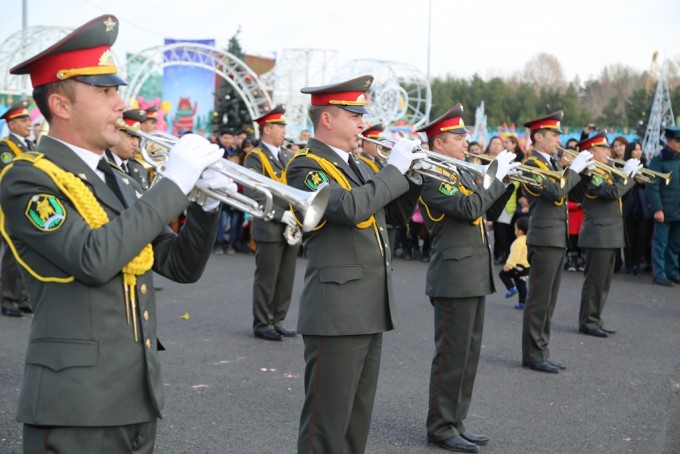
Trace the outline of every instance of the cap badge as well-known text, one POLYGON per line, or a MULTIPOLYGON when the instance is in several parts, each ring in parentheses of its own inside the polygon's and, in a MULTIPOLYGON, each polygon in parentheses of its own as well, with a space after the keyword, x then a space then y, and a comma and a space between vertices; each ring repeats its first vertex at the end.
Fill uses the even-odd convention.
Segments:
POLYGON ((100 56, 99 61, 99 66, 113 66, 115 65, 112 54, 109 50, 107 50, 100 56))
POLYGON ((113 21, 111 17, 109 17, 102 23, 104 24, 106 28, 105 30, 106 32, 110 32, 114 30, 114 29, 117 24, 115 21, 113 21))

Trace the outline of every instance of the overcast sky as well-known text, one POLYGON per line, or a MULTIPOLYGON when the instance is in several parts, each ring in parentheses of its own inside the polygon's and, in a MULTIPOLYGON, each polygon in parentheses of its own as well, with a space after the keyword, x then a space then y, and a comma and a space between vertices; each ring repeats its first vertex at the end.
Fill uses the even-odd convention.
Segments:
MULTIPOLYGON (((214 38, 218 46, 224 47, 240 25, 240 42, 246 53, 271 57, 287 48, 320 48, 337 50, 339 67, 353 59, 364 58, 408 62, 427 74, 428 24, 428 0, 345 0, 334 2, 319 0, 203 0, 174 1, 142 0, 25 0, 28 6, 28 26, 43 25, 76 27, 101 14, 110 13, 119 17, 120 29, 114 52, 120 56, 163 44, 163 38, 196 39, 214 38)), ((559 58, 568 81, 577 75, 583 80, 598 76, 604 66, 620 62, 639 70, 649 69, 654 50, 667 58, 680 59, 680 0, 573 0, 558 2, 531 0, 432 0, 430 76, 468 77, 476 73, 485 78, 511 75, 539 52, 548 52, 559 58)), ((19 30, 22 24, 22 0, 2 0, 3 25, 0 29, 0 43, 19 30)))

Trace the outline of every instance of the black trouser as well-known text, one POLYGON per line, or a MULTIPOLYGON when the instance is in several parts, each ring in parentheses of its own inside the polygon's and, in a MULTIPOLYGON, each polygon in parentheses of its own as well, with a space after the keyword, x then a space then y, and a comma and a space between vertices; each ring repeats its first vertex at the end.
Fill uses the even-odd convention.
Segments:
POLYGON ((499 276, 508 291, 513 287, 517 287, 520 304, 526 304, 527 288, 527 282, 530 268, 526 268, 518 267, 519 268, 514 268, 508 271, 502 270, 499 272, 499 276))
POLYGON ((508 257, 511 245, 515 238, 514 231, 514 226, 511 224, 507 224, 498 222, 494 222, 494 259, 503 261, 508 257))
POLYGON ((643 254, 647 245, 649 236, 649 219, 625 219, 625 228, 627 241, 627 245, 624 250, 626 268, 630 270, 635 267, 639 270, 641 263, 643 254))

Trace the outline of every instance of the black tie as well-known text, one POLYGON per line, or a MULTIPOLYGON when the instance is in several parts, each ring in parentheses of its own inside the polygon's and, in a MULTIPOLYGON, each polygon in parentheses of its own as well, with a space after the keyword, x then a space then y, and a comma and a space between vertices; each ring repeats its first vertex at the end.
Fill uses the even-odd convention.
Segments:
POLYGON ((127 206, 124 199, 117 182, 113 171, 109 163, 104 159, 103 159, 98 162, 97 169, 104 173, 106 185, 107 185, 121 202, 125 206, 127 206))
POLYGON ((349 156, 348 163, 350 167, 357 177, 359 181, 363 184, 365 183, 365 182, 359 169, 356 163, 356 162, 352 156, 349 156))
POLYGON ((26 146, 28 151, 33 151, 34 149, 34 147, 32 141, 28 139, 25 139, 26 146))
POLYGON ((123 162, 122 161, 121 166, 123 170, 126 174, 129 174, 129 170, 126 162, 123 162))
POLYGON ((553 170, 560 170, 558 166, 558 164, 556 160, 552 157, 550 157, 550 162, 552 166, 553 170))

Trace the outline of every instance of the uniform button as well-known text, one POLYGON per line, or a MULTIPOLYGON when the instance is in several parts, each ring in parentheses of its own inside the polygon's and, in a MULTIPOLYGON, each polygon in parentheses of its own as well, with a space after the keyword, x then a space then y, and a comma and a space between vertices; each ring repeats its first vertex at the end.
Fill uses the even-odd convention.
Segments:
POLYGON ((150 349, 151 347, 151 342, 150 338, 147 338, 145 344, 147 349, 150 349))
POLYGON ((147 290, 147 286, 146 284, 142 284, 140 288, 140 290, 142 294, 146 294, 147 290))
POLYGON ((386 266, 389 266, 389 262, 386 262, 386 266))
POLYGON ((149 319, 149 313, 148 311, 144 311, 143 315, 143 319, 146 321, 150 320, 149 319))
POLYGON ((383 227, 380 227, 379 230, 382 231, 383 231, 383 227))

